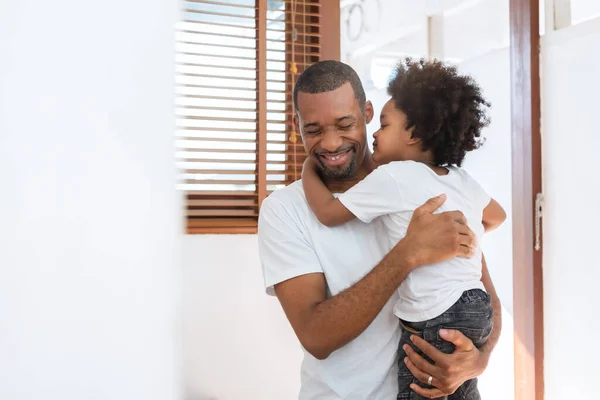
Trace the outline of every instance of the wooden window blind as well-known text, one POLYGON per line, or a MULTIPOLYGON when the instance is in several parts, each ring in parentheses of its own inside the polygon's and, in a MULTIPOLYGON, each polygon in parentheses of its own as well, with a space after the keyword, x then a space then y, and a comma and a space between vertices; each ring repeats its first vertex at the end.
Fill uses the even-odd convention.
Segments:
POLYGON ((260 203, 272 192, 299 179, 304 156, 304 150, 299 136, 294 131, 292 123, 293 109, 292 89, 296 78, 306 67, 321 59, 321 2, 333 0, 217 0, 183 1, 183 14, 176 33, 177 53, 176 57, 177 119, 176 146, 177 158, 182 174, 179 187, 187 193, 187 233, 256 233, 260 203))

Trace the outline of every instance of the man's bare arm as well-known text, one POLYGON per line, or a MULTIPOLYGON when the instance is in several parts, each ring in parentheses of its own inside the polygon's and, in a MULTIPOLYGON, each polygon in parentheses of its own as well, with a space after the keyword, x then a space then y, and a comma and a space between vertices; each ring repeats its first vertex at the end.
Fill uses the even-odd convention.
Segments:
POLYGON ((442 261, 457 256, 470 256, 476 241, 473 234, 468 228, 464 216, 459 212, 432 214, 446 199, 442 196, 431 200, 415 211, 406 235, 384 259, 363 278, 351 287, 330 298, 326 297, 326 284, 323 274, 309 274, 293 278, 275 285, 275 292, 295 332, 305 349, 317 358, 323 359, 358 336, 369 326, 410 271, 418 266, 442 261))

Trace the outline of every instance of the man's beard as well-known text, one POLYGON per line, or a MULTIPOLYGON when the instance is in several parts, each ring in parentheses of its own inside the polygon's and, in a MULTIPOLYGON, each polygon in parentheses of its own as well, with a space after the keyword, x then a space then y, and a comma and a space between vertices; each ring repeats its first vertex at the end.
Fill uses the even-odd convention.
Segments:
POLYGON ((317 157, 318 163, 320 167, 320 171, 323 177, 334 180, 342 180, 347 179, 351 177, 355 174, 356 168, 356 154, 353 150, 350 162, 347 167, 342 170, 332 170, 327 167, 323 162, 320 157, 317 157))

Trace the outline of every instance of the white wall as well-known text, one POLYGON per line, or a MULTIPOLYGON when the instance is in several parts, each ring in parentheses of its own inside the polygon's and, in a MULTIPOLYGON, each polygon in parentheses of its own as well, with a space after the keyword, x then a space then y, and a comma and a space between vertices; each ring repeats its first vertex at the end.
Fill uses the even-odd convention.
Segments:
POLYGON ((179 398, 179 294, 178 233, 180 229, 180 202, 174 188, 175 176, 173 154, 173 22, 176 16, 176 2, 161 0, 102 1, 88 7, 76 0, 34 1, 0 1, 0 321, 0 398, 8 400, 114 400, 170 400, 179 398))
POLYGON ((501 49, 464 61, 458 65, 460 72, 471 75, 482 88, 483 94, 492 104, 489 114, 491 121, 491 125, 482 132, 486 140, 481 148, 467 155, 464 166, 484 187, 488 193, 502 205, 507 213, 507 220, 499 229, 484 236, 484 249, 489 269, 502 302, 508 311, 512 314, 513 308, 512 231, 512 182, 511 149, 510 70, 510 59, 509 48, 501 49))
POLYGON ((598 241, 600 181, 597 175, 598 151, 600 147, 600 136, 598 132, 598 95, 600 84, 598 77, 600 24, 597 20, 548 34, 543 40, 542 83, 543 184, 545 197, 543 254, 544 263, 545 386, 547 400, 570 398, 599 399, 600 395, 597 378, 596 360, 600 359, 600 350, 594 340, 600 330, 598 290, 600 279, 600 254, 598 250, 598 241))
POLYGON ((277 400, 297 398, 300 386, 300 366, 302 359, 301 347, 288 322, 277 299, 265 294, 256 235, 189 235, 184 240, 184 294, 185 298, 184 353, 186 400, 233 400, 246 399, 277 400))
POLYGON ((491 124, 483 133, 486 140, 482 148, 467 155, 464 166, 505 209, 507 213, 507 220, 499 229, 484 236, 483 247, 489 270, 503 306, 503 325, 501 337, 486 371, 479 380, 483 399, 490 400, 502 400, 514 398, 514 357, 513 308, 512 218, 511 120, 510 101, 510 59, 509 48, 487 53, 465 61, 459 64, 460 71, 471 75, 481 86, 485 97, 493 104, 490 110, 491 124))

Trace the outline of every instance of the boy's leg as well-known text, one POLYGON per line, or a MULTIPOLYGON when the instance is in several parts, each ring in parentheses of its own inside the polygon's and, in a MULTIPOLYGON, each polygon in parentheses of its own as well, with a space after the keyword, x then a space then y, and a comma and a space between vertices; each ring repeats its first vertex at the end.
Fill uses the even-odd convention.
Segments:
POLYGON ((477 378, 474 379, 467 381, 462 385, 458 388, 456 392, 448 397, 448 400, 482 400, 477 386, 477 378))
MULTIPOLYGON (((435 336, 430 336, 431 331, 426 328, 429 321, 414 323, 402 323, 402 334, 399 346, 398 384, 399 388, 397 400, 426 400, 427 398, 418 395, 410 389, 410 385, 414 383, 426 388, 432 387, 418 381, 412 374, 404 362, 406 355, 402 347, 406 344, 410 345, 415 351, 427 360, 432 361, 410 342, 410 335, 416 335, 435 345, 435 336)), ((437 400, 446 400, 448 397, 441 397, 437 400)))
MULTIPOLYGON (((426 337, 434 337, 433 345, 444 353, 449 354, 453 352, 455 348, 453 344, 442 339, 439 335, 439 329, 453 329, 458 330, 471 340, 478 349, 485 343, 493 328, 493 311, 490 296, 482 290, 475 289, 465 291, 459 300, 449 309, 441 315, 432 320, 424 333, 426 337)), ((453 395, 448 396, 448 400, 479 400, 481 399, 477 386, 477 379, 472 379, 461 385, 453 395)))

